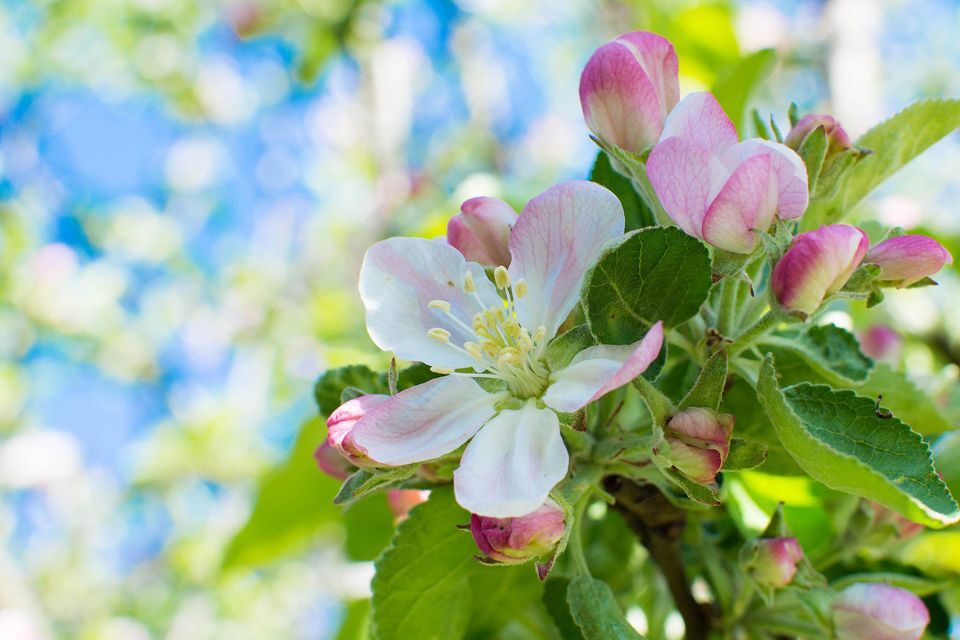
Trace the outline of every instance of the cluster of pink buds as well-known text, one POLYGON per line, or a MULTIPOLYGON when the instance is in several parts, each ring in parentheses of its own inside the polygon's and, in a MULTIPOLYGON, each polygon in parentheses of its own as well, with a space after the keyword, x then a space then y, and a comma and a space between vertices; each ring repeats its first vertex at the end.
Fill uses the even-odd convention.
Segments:
POLYGON ((695 407, 686 409, 676 414, 668 421, 665 431, 666 440, 670 448, 670 460, 674 467, 689 478, 704 484, 712 483, 725 462, 728 455, 735 420, 734 416, 727 414, 719 414, 707 408, 695 407))

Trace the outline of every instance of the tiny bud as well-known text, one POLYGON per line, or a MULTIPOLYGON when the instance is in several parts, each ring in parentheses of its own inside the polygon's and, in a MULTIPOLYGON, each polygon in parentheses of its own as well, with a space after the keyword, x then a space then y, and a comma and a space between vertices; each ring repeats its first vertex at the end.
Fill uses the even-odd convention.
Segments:
POLYGON ((670 446, 670 458, 673 465, 682 473, 693 480, 705 484, 713 482, 717 473, 722 467, 727 457, 735 421, 734 416, 727 414, 719 414, 707 408, 696 407, 686 409, 676 414, 668 421, 665 431, 666 439, 670 446))
POLYGON ((633 32, 622 35, 597 49, 585 66, 580 78, 579 93, 585 121, 590 130, 603 141, 631 152, 638 153, 659 139, 666 118, 679 99, 678 63, 673 44, 656 34, 647 32, 633 32))
POLYGON ((340 451, 325 440, 315 451, 314 457, 319 468, 326 474, 336 479, 344 480, 350 476, 356 469, 355 465, 350 462, 340 451))
POLYGON ((496 518, 472 514, 470 524, 471 532, 478 547, 487 557, 499 563, 510 564, 522 563, 547 554, 554 549, 564 535, 565 527, 563 510, 552 500, 548 499, 541 507, 527 515, 510 518, 496 518))
POLYGON ((471 272, 467 271, 464 276, 463 288, 466 293, 472 293, 476 291, 475 283, 471 272))
POLYGON ((934 239, 920 235, 904 235, 889 238, 870 249, 865 258, 865 262, 878 265, 881 269, 879 279, 889 286, 900 288, 905 287, 936 273, 946 264, 952 264, 952 254, 934 239))
POLYGON ((496 285, 499 289, 504 290, 508 288, 510 284, 510 278, 508 270, 504 266, 500 265, 494 271, 494 278, 496 285))
POLYGON ((876 360, 893 364, 899 362, 903 341, 902 337, 892 328, 882 325, 873 325, 860 335, 860 344, 862 352, 866 355, 876 360))
POLYGON ((752 555, 747 565, 747 570, 756 582, 763 587, 776 589, 784 587, 792 581, 797 571, 797 564, 803 559, 803 551, 797 539, 792 537, 780 537, 778 538, 761 538, 753 542, 752 555))
POLYGON ((451 305, 449 302, 442 300, 432 300, 428 302, 428 308, 439 310, 445 313, 449 313, 451 309, 451 305))
MULTIPOLYGON (((350 435, 359 420, 375 407, 387 400, 390 396, 383 394, 368 394, 349 400, 333 411, 327 419, 328 434, 325 444, 337 452, 352 464, 359 467, 373 466, 370 460, 360 448, 353 444, 350 435)), ((320 459, 321 452, 319 448, 316 454, 318 462, 325 471, 329 472, 320 459)))
POLYGON ((834 598, 832 605, 837 638, 848 640, 920 640, 930 620, 929 612, 921 599, 909 591, 881 583, 857 583, 845 589, 834 598))
POLYGON ((440 342, 445 343, 449 342, 451 334, 448 330, 439 327, 435 327, 428 330, 427 335, 431 338, 440 342))
POLYGON ((866 234, 858 228, 844 224, 835 224, 821 227, 813 231, 802 233, 794 237, 789 248, 773 269, 771 280, 772 289, 777 299, 785 309, 799 311, 807 315, 813 314, 827 296, 837 292, 845 285, 866 254, 869 244, 866 234))
POLYGON ((795 126, 789 132, 784 141, 785 145, 795 150, 799 150, 807 137, 815 130, 822 127, 826 136, 828 144, 828 153, 841 151, 850 148, 852 144, 849 137, 838 121, 830 115, 824 115, 808 114, 799 120, 795 126))
POLYGON ((508 243, 512 226, 516 223, 517 215, 513 208, 499 199, 490 197, 476 197, 466 200, 461 206, 461 212, 449 220, 447 228, 447 242, 459 251, 468 260, 488 266, 501 265, 509 265, 511 259, 508 243))
POLYGON ((429 491, 425 491, 409 489, 395 489, 387 491, 387 501, 396 521, 399 522, 405 519, 412 508, 426 501, 429 496, 429 491))

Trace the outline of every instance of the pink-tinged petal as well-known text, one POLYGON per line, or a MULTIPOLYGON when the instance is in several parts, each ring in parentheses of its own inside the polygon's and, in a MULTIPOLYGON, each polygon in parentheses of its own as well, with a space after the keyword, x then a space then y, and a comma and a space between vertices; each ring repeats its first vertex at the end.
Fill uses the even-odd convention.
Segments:
POLYGON ((508 266, 510 262, 508 245, 511 228, 516 223, 517 213, 506 203, 494 197, 474 197, 463 202, 460 213, 449 220, 447 228, 447 240, 449 244, 459 250, 467 260, 490 266, 508 266))
POLYGON ((837 637, 846 640, 920 640, 930 620, 928 610, 921 599, 909 591, 881 583, 857 583, 845 589, 836 596, 832 604, 837 637))
POLYGON ((704 217, 714 193, 714 183, 724 180, 728 174, 716 155, 707 147, 696 141, 674 136, 656 145, 650 153, 646 166, 648 177, 662 205, 672 220, 687 234, 699 238, 704 217))
POLYGON ((723 161, 725 165, 732 168, 749 158, 761 155, 768 156, 777 181, 777 215, 782 219, 787 220, 799 218, 806 209, 808 202, 808 178, 806 168, 802 160, 796 152, 782 144, 760 139, 748 139, 723 152, 723 161))
POLYGON ((953 260, 950 252, 937 241, 932 238, 920 235, 906 235, 889 238, 870 249, 865 259, 866 262, 875 264, 881 267, 880 279, 887 281, 896 281, 897 285, 903 287, 936 273, 946 264, 952 264, 953 260))
POLYGON ((794 237, 790 247, 774 268, 771 277, 771 286, 777 299, 785 308, 811 314, 817 309, 825 297, 841 289, 859 265, 866 254, 869 244, 868 236, 858 228, 843 224, 827 225, 794 237))
POLYGON ((852 143, 848 135, 837 120, 829 115, 822 115, 808 114, 799 120, 796 125, 792 128, 784 140, 784 144, 792 149, 799 150, 805 139, 818 128, 823 128, 827 138, 830 151, 841 151, 851 147, 852 143))
POLYGON ((495 412, 494 405, 501 397, 486 392, 471 378, 451 375, 434 379, 401 392, 371 410, 355 426, 349 436, 352 444, 373 460, 384 465, 395 466, 430 460, 454 451, 470 438, 495 412))
POLYGON ((630 49, 614 41, 599 48, 589 60, 581 75, 579 91, 584 117, 588 128, 603 141, 629 151, 638 152, 657 141, 662 129, 664 116, 660 112, 659 100, 654 86, 630 49))
POLYGON ((676 438, 667 437, 666 441, 670 446, 670 461, 674 467, 686 476, 698 483, 707 484, 714 482, 716 475, 723 465, 723 460, 720 453, 713 449, 706 449, 690 445, 676 438))
POLYGON ((321 471, 335 479, 344 480, 350 476, 357 468, 348 460, 333 446, 326 440, 315 450, 314 457, 316 462, 321 471))
POLYGON ((458 503, 466 509, 478 515, 502 518, 523 516, 534 511, 543 504, 552 488, 567 475, 569 457, 561 436, 558 418, 552 410, 538 408, 532 399, 521 410, 505 410, 485 425, 467 446, 454 477, 455 492, 458 503))
POLYGON ((543 396, 544 403, 555 410, 566 413, 574 412, 611 391, 630 382, 645 371, 660 353, 664 338, 662 322, 657 322, 640 341, 630 345, 599 345, 587 348, 576 355, 568 366, 552 375, 552 383, 543 396))
POLYGON ((747 159, 739 164, 711 204, 703 220, 701 235, 703 239, 718 248, 735 253, 750 254, 758 241, 753 229, 767 231, 773 222, 777 205, 777 182, 769 154, 760 154, 747 159))
POLYGON ((428 307, 430 300, 443 300, 450 303, 453 311, 468 327, 474 314, 482 310, 474 295, 466 293, 463 287, 464 278, 468 272, 475 282, 477 296, 487 305, 496 308, 501 304, 501 299, 480 265, 466 261, 457 250, 441 240, 433 241, 417 238, 394 237, 374 244, 367 251, 360 271, 359 290, 365 307, 368 333, 376 345, 385 351, 392 351, 400 358, 447 368, 460 368, 474 365, 474 359, 427 336, 428 329, 439 327, 450 332, 452 342, 458 345, 476 338, 440 310, 428 307))
POLYGON ((793 579, 797 572, 797 565, 804 557, 803 551, 797 539, 792 537, 779 537, 777 538, 762 538, 753 542, 754 556, 749 567, 750 574, 757 583, 768 588, 782 588, 788 585, 793 579))
POLYGON ((861 351, 872 359, 895 365, 900 361, 903 344, 903 338, 898 332, 887 326, 878 324, 870 327, 859 336, 861 351))
POLYGON ((679 102, 666 119, 661 137, 661 142, 673 137, 679 137, 696 142, 718 153, 736 144, 739 140, 736 128, 712 94, 706 92, 690 93, 679 102))
POLYGON ((512 260, 509 270, 512 281, 526 279, 528 294, 515 302, 520 324, 532 332, 541 326, 545 326, 547 340, 555 335, 557 329, 577 303, 585 271, 594 264, 606 244, 624 233, 624 216, 621 203, 615 195, 600 185, 584 181, 570 181, 552 187, 527 203, 511 233, 510 246, 512 260))
POLYGON ((654 86, 658 100, 661 122, 666 118, 679 101, 678 59, 674 48, 670 42, 661 36, 652 32, 636 31, 620 35, 615 41, 630 49, 654 86))

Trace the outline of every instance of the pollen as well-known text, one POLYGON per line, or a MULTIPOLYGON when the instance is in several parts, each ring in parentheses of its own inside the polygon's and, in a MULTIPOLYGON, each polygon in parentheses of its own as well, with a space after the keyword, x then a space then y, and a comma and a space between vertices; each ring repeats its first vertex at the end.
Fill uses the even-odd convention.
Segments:
POLYGON ((442 328, 436 327, 437 328, 432 328, 427 331, 427 335, 431 338, 438 341, 438 342, 447 343, 449 342, 451 334, 448 330, 442 328))
POLYGON ((525 297, 528 292, 528 288, 527 284, 525 280, 521 278, 514 284, 513 289, 514 294, 517 299, 521 299, 525 297))
POLYGON ((504 266, 500 265, 494 271, 494 279, 497 287, 502 290, 506 290, 510 285, 510 278, 508 270, 504 266))
POLYGON ((427 306, 432 309, 440 310, 445 313, 449 313, 451 310, 451 305, 449 302, 442 300, 430 300, 427 306))
POLYGON ((469 271, 465 273, 463 281, 463 288, 466 293, 474 293, 476 290, 476 286, 471 272, 469 271))

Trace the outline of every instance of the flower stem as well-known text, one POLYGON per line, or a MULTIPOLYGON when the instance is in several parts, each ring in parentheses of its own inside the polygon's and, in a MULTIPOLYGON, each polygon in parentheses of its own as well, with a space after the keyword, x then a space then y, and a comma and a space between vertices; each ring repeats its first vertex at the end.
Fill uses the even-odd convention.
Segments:
POLYGON ((763 336, 786 319, 780 312, 771 309, 752 325, 735 338, 734 341, 726 346, 726 350, 731 357, 751 346, 757 338, 763 336))
POLYGON ((568 547, 570 553, 572 568, 577 575, 583 575, 590 576, 590 571, 583 551, 582 534, 582 530, 583 520, 586 508, 590 500, 591 492, 587 491, 580 499, 577 503, 574 508, 573 528, 568 547))

